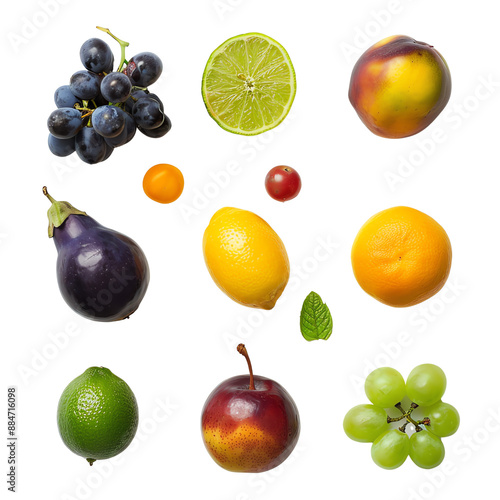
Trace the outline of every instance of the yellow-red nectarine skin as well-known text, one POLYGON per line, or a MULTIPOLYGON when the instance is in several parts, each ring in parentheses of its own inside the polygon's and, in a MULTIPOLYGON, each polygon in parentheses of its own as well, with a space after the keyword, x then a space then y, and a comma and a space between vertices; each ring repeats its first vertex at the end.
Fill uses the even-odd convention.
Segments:
POLYGON ((235 472, 264 472, 281 464, 290 454, 297 443, 300 431, 300 421, 297 407, 288 392, 277 382, 260 376, 254 376, 255 390, 249 390, 249 375, 243 375, 230 378, 217 386, 207 399, 202 412, 202 432, 205 445, 209 453, 217 464, 227 470, 235 472))
POLYGON ((349 99, 362 121, 374 134, 387 138, 402 138, 417 134, 431 124, 448 103, 451 93, 451 76, 447 63, 439 52, 432 46, 406 36, 398 35, 381 40, 363 53, 353 68, 349 89, 349 99))

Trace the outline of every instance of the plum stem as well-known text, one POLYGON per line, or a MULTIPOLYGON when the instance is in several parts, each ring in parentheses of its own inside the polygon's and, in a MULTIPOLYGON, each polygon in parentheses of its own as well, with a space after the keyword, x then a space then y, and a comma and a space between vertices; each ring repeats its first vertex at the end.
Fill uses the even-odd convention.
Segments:
POLYGON ((247 362, 249 370, 250 376, 249 390, 255 390, 254 379, 252 367, 250 359, 246 348, 244 344, 239 344, 237 347, 237 351, 244 356, 247 362))
POLYGON ((50 194, 49 194, 46 186, 44 186, 43 189, 43 194, 52 202, 50 203, 55 203, 56 201, 56 200, 52 198, 50 194))

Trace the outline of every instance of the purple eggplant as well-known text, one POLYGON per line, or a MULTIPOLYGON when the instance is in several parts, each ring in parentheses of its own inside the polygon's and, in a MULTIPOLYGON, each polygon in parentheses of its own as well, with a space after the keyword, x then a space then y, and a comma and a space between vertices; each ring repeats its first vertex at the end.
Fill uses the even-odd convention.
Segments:
POLYGON ((55 201, 44 186, 43 191, 53 205, 48 209, 49 227, 49 237, 53 237, 58 254, 56 270, 59 288, 64 299, 71 309, 88 319, 106 322, 121 320, 129 317, 139 306, 146 292, 149 281, 149 269, 147 260, 141 248, 129 237, 103 226, 84 212, 78 210, 68 203, 55 201))

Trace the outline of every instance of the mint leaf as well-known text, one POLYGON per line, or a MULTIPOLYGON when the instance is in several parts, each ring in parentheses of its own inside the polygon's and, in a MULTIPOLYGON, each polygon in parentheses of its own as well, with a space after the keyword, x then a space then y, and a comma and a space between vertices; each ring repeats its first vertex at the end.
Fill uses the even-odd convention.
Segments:
POLYGON ((333 329, 332 317, 328 307, 317 293, 311 292, 304 301, 300 316, 300 327, 303 337, 308 341, 321 339, 326 340, 330 337, 333 329))

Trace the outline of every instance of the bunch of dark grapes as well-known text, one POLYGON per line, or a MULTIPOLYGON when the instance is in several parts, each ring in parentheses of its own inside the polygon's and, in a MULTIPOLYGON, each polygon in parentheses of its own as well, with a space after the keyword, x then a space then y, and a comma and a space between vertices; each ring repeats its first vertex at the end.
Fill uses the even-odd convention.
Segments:
POLYGON ((81 160, 89 164, 99 163, 109 158, 114 149, 131 141, 137 129, 148 137, 157 138, 164 136, 171 128, 171 121, 165 113, 163 103, 157 95, 149 92, 148 87, 157 81, 161 74, 163 65, 159 57, 151 52, 141 52, 127 61, 125 57, 125 48, 129 44, 118 39, 106 29, 98 28, 109 34, 119 42, 121 47, 121 59, 117 70, 113 71, 114 57, 109 45, 99 38, 88 39, 80 48, 80 58, 85 70, 78 71, 71 76, 69 85, 63 85, 55 91, 54 98, 57 109, 50 114, 47 123, 49 131, 48 145, 51 152, 57 156, 67 156, 76 151, 81 160))

